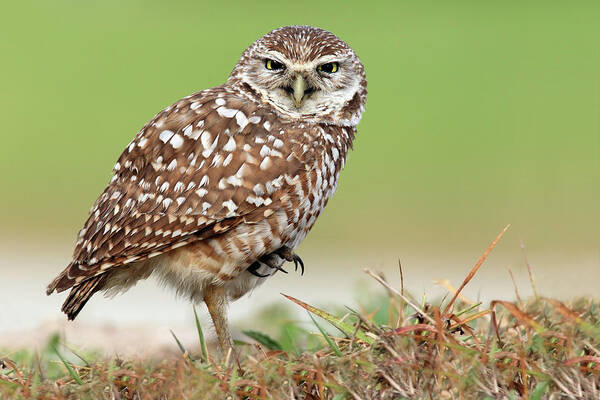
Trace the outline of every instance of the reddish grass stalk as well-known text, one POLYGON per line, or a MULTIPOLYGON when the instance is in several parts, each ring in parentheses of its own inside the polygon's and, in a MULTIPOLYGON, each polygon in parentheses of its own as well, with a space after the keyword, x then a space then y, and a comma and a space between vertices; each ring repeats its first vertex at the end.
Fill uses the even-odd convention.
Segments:
POLYGON ((496 245, 500 239, 510 226, 509 223, 496 237, 491 243, 475 265, 464 280, 450 301, 445 308, 443 313, 447 314, 461 292, 474 276, 483 263, 486 259, 489 254, 496 245))
POLYGON ((367 274, 372 277, 389 290, 400 297, 417 312, 425 319, 426 319, 433 324, 436 322, 420 308, 413 303, 405 296, 392 287, 384 280, 370 270, 365 268, 364 271, 367 274))
POLYGON ((510 277, 514 287, 516 299, 521 306, 523 303, 521 297, 520 297, 517 285, 512 271, 510 267, 507 267, 510 277))
POLYGON ((531 286, 535 297, 537 302, 541 301, 540 300, 535 284, 533 276, 532 269, 528 260, 528 259, 525 246, 523 241, 521 239, 520 243, 520 247, 521 247, 524 258, 528 272, 531 286))

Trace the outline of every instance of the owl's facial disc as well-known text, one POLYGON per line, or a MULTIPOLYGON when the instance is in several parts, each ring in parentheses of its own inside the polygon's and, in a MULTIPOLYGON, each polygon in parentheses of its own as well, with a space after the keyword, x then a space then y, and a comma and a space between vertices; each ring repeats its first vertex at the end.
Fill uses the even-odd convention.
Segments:
POLYGON ((245 51, 230 77, 230 83, 238 82, 250 88, 259 100, 271 107, 283 118, 288 119, 342 125, 356 125, 360 119, 366 97, 366 83, 364 69, 359 59, 349 46, 334 35, 318 28, 302 26, 278 28, 259 39, 245 51))
POLYGON ((290 60, 282 54, 275 52, 264 52, 256 55, 248 74, 244 77, 246 82, 261 94, 261 97, 282 113, 294 118, 316 118, 323 117, 341 109, 348 102, 352 99, 359 89, 362 77, 353 73, 350 61, 336 56, 327 56, 308 61, 299 62, 290 60))

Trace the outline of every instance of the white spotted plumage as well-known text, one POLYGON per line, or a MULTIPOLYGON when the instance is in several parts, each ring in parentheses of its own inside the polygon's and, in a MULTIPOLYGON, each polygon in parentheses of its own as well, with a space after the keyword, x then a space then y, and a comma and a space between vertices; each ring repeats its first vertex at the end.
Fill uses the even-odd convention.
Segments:
POLYGON ((73 289, 62 309, 73 319, 92 294, 99 290, 120 291, 155 273, 174 286, 181 293, 200 301, 219 288, 227 299, 238 298, 263 281, 260 274, 249 268, 258 262, 260 271, 272 272, 263 259, 284 249, 295 249, 309 231, 336 188, 338 176, 352 143, 356 126, 362 114, 366 97, 366 81, 362 65, 350 47, 331 33, 313 27, 284 27, 261 37, 245 51, 225 84, 187 96, 159 113, 139 131, 114 166, 112 180, 93 206, 89 218, 80 232, 71 264, 49 285, 48 292, 73 289), (324 75, 316 70, 317 65, 328 62, 339 63, 339 74, 324 75), (287 67, 279 72, 265 69, 265 59, 276 58, 287 67))

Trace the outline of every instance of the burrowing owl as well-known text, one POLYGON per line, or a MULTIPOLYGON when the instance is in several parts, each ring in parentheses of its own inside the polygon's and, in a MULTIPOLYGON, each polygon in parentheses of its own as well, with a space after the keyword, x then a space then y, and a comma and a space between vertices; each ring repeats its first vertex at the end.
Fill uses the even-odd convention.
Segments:
POLYGON ((304 238, 334 192, 364 108, 367 94, 364 68, 354 51, 334 34, 310 26, 291 26, 277 29, 260 38, 246 49, 224 85, 198 92, 182 99, 160 112, 142 128, 117 161, 111 181, 94 205, 87 221, 79 234, 71 264, 48 286, 47 292, 71 290, 61 310, 73 320, 96 291, 105 291, 111 294, 128 289, 139 280, 154 274, 171 285, 181 294, 206 303, 223 350, 231 345, 226 314, 227 303, 244 295, 282 267, 285 261, 302 262, 293 251, 304 238))

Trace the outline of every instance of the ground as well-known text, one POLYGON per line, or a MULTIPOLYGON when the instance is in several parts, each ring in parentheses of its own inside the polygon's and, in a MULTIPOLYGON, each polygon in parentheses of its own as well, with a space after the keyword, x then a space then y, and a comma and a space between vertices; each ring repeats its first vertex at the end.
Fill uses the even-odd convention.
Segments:
POLYGON ((286 309, 272 309, 256 318, 265 318, 265 326, 278 327, 271 335, 252 331, 245 332, 249 340, 237 343, 238 359, 231 353, 221 358, 215 349, 206 347, 203 332, 198 322, 198 345, 196 349, 185 349, 174 333, 173 338, 182 353, 161 354, 146 358, 104 357, 92 352, 81 353, 62 342, 58 336, 51 337, 46 348, 40 353, 24 350, 10 353, 1 360, 0 399, 91 399, 100 398, 123 399, 194 399, 199 398, 290 399, 550 399, 597 399, 600 395, 600 325, 598 300, 580 299, 565 303, 552 299, 534 297, 528 301, 497 301, 485 306, 461 301, 458 291, 439 302, 418 301, 401 289, 395 289, 379 276, 367 271, 385 287, 386 294, 374 294, 372 302, 359 311, 342 308, 329 313, 289 296, 290 302, 308 311, 315 325, 308 329, 293 321, 286 309))

